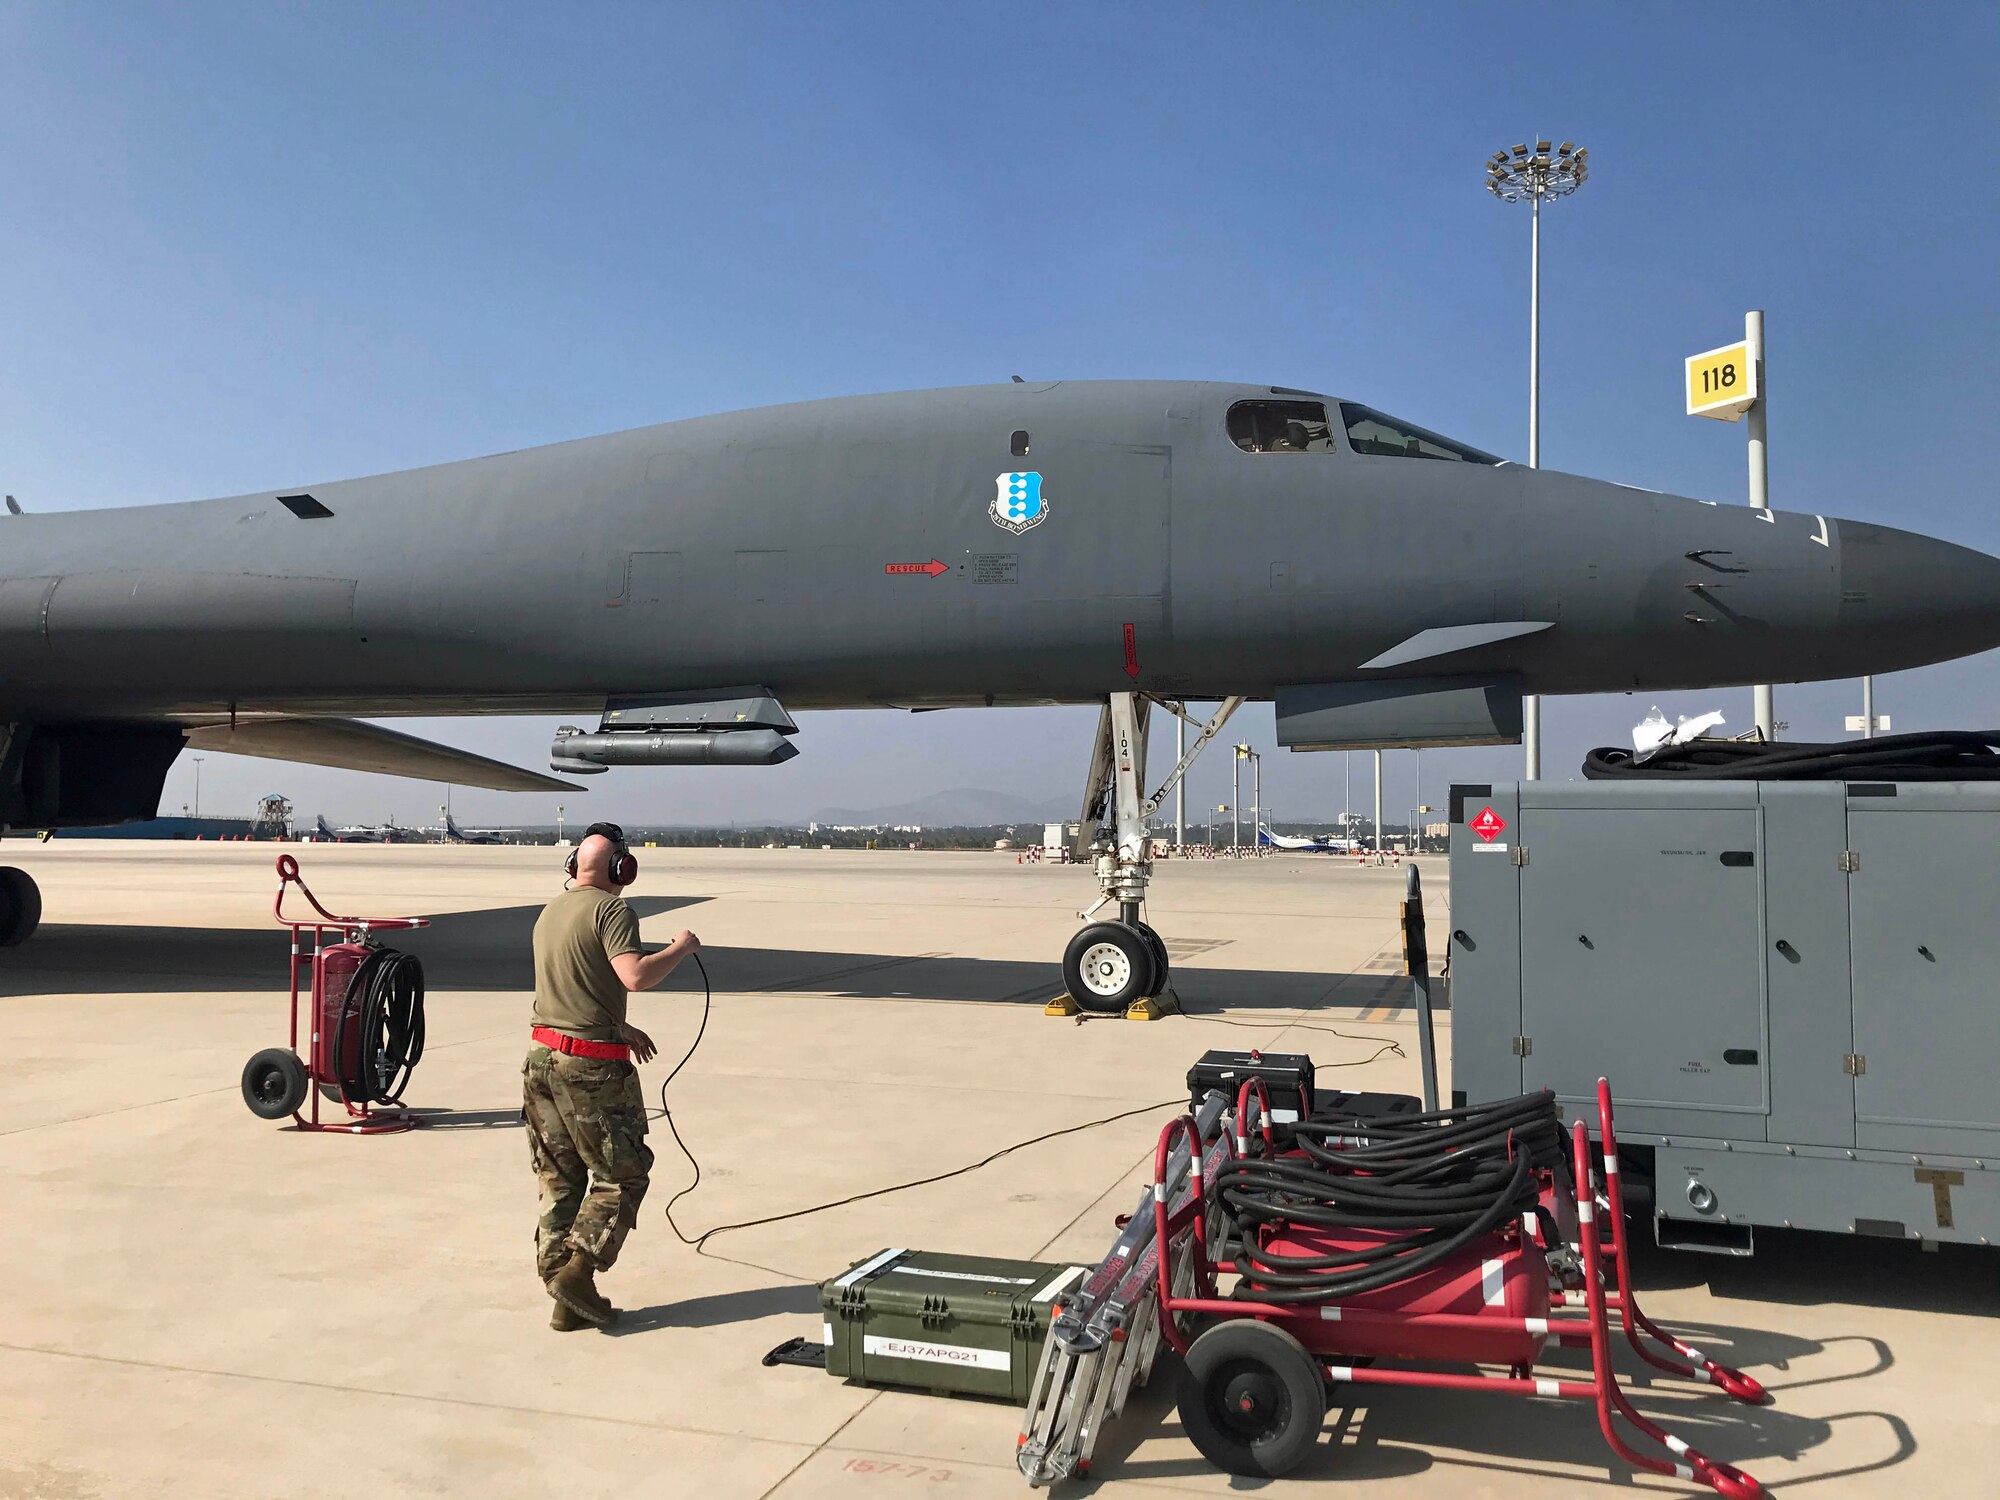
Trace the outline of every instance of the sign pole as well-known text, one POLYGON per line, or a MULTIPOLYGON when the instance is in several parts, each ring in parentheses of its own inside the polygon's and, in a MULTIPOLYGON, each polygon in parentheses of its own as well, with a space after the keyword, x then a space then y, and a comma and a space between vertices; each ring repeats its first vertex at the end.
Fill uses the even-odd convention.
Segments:
POLYGON ((1863 696, 1863 738, 1874 738, 1876 722, 1874 704, 1874 684, 1872 674, 1862 678, 1863 696))
MULTIPOLYGON (((1746 332, 1747 360, 1756 372, 1756 399, 1747 412, 1749 503, 1753 509, 1769 513, 1768 462, 1766 428, 1766 384, 1764 364, 1764 314, 1761 309, 1746 313, 1746 332)), ((1773 686, 1759 683, 1753 689, 1754 719, 1761 739, 1766 743, 1775 741, 1775 707, 1773 686)))

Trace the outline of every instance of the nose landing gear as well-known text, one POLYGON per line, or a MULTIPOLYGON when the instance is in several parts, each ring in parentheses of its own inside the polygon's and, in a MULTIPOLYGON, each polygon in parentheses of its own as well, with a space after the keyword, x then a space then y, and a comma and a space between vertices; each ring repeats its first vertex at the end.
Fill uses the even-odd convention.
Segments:
POLYGON ((1245 699, 1239 696, 1226 699, 1173 770, 1150 796, 1144 795, 1147 725, 1155 701, 1172 713, 1191 722, 1183 704, 1130 692, 1111 694, 1100 716, 1075 852, 1090 851, 1102 894, 1097 902, 1079 915, 1087 920, 1106 904, 1117 903, 1118 920, 1093 922, 1073 936, 1063 958, 1065 991, 1079 1009, 1096 1014, 1124 1013, 1134 1003, 1163 995, 1169 988, 1170 962, 1165 942, 1140 918, 1153 868, 1147 823, 1198 755, 1245 699))
POLYGON ((0 948, 15 946, 26 940, 39 926, 42 908, 41 896, 37 885, 27 872, 15 867, 0 867, 0 948))

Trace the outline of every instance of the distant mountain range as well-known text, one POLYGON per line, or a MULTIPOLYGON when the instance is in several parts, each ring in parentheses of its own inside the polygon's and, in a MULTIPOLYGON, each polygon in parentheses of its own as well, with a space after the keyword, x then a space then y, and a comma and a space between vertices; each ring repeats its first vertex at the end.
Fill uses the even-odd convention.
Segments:
POLYGON ((827 807, 811 815, 811 822, 839 826, 918 825, 929 827, 970 826, 1052 822, 1077 817, 1079 806, 1054 799, 1035 799, 988 789, 958 787, 901 803, 866 809, 827 807))

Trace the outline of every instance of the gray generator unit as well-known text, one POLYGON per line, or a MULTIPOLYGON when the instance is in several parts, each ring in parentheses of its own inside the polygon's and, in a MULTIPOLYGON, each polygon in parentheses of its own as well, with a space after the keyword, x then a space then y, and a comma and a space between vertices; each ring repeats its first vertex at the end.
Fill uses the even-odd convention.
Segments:
POLYGON ((1595 1080, 1611 1080, 1628 1187, 1649 1187, 1660 1244, 1750 1254, 1756 1225, 1987 1244, 2000 1236, 2000 783, 1683 782, 1629 781, 1454 786, 1451 796, 1451 993, 1454 1096, 1474 1103, 1547 1086, 1593 1125, 1595 1080))

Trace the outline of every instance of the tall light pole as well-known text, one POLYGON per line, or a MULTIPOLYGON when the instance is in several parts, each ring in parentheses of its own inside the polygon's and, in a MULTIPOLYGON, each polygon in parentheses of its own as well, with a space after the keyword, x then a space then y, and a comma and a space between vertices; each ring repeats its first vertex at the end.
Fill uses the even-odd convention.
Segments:
MULTIPOLYGON (((1176 849, 1186 845, 1185 819, 1185 786, 1186 778, 1184 774, 1175 781, 1175 807, 1176 849)), ((1176 717, 1177 741, 1177 765, 1184 763, 1186 756, 1186 718, 1178 713, 1176 717)), ((1187 705, 1183 704, 1183 714, 1187 705)))
POLYGON ((201 767, 204 757, 196 756, 191 757, 194 767, 195 786, 194 791, 194 816, 199 819, 200 813, 200 789, 201 767))
POLYGON ((1378 749, 1373 752, 1375 777, 1374 790, 1374 830, 1373 845, 1378 861, 1383 848, 1382 824, 1383 816, 1382 750, 1378 749))
MULTIPOLYGON (((1567 196, 1578 189, 1588 176, 1587 150, 1567 141, 1554 148, 1549 140, 1539 140, 1531 150, 1525 142, 1497 152, 1486 162, 1486 187, 1500 200, 1511 203, 1527 201, 1531 204, 1531 308, 1529 436, 1529 468, 1539 468, 1540 388, 1540 210, 1544 200, 1567 196)), ((1541 708, 1539 696, 1527 695, 1523 701, 1525 778, 1533 781, 1541 776, 1541 708)))
MULTIPOLYGON (((1262 820, 1261 791, 1261 755, 1246 744, 1239 744, 1234 747, 1234 766, 1239 773, 1241 763, 1246 760, 1251 762, 1253 771, 1253 848, 1258 846, 1256 831, 1262 820)), ((1240 792, 1235 799, 1240 808, 1240 792)), ((1237 779, 1233 772, 1233 781, 1237 779)))
POLYGON ((1237 745, 1232 760, 1232 839, 1231 848, 1233 853, 1240 847, 1240 768, 1248 747, 1244 745, 1237 745))

